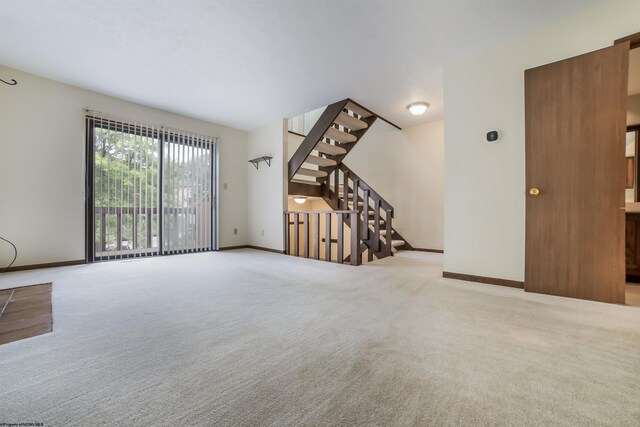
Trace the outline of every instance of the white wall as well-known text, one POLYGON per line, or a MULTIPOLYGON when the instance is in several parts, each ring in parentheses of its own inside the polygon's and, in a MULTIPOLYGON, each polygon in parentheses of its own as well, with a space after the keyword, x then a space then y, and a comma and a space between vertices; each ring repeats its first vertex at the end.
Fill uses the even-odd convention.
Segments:
POLYGON ((248 177, 248 245, 279 250, 283 250, 283 213, 287 205, 287 191, 285 175, 286 163, 287 121, 283 119, 259 129, 250 132, 248 138, 248 159, 272 155, 271 168, 261 161, 258 169, 248 163, 245 171, 248 177))
MULTIPOLYGON (((16 78, 18 86, 0 85, 0 235, 13 241, 18 247, 19 257, 15 265, 24 265, 84 259, 84 204, 85 162, 84 109, 88 108, 147 123, 163 125, 221 138, 220 151, 220 246, 243 245, 247 243, 247 176, 244 167, 247 160, 247 133, 223 126, 147 107, 39 77, 0 65, 0 73, 5 79, 16 78), (238 235, 233 235, 233 228, 238 228, 238 235)), ((0 265, 6 264, 14 253, 7 244, 0 244, 0 265)))
POLYGON ((614 40, 639 31, 640 1, 609 1, 597 5, 578 15, 510 42, 496 49, 471 56, 444 66, 445 128, 445 242, 444 271, 522 281, 524 277, 525 194, 524 181, 525 166, 524 147, 524 70, 613 45, 614 40), (483 144, 484 131, 491 128, 501 129, 504 135, 502 141, 492 146, 483 144))
POLYGON ((287 137, 287 163, 295 153, 303 141, 304 139, 302 136, 292 133, 287 132, 287 137))
POLYGON ((350 168, 393 206, 395 210, 393 226, 413 246, 417 248, 443 250, 444 242, 444 121, 439 121, 404 129, 400 131, 384 123, 376 123, 348 155, 343 162, 350 168))
POLYGON ((640 124, 640 94, 628 97, 627 125, 640 124))

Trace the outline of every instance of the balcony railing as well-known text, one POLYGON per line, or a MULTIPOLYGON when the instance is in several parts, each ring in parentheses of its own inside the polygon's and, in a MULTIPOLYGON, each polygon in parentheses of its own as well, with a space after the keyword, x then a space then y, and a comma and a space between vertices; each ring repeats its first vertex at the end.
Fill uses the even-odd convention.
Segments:
MULTIPOLYGON (((94 207, 96 229, 95 234, 95 259, 122 258, 140 256, 154 255, 160 253, 160 229, 159 208, 129 207, 94 207)), ((167 208, 163 209, 164 221, 163 237, 164 247, 163 253, 197 252, 211 249, 211 219, 208 213, 209 207, 204 204, 198 204, 194 207, 176 208, 167 208)))
POLYGON ((157 254, 159 250, 158 213, 158 208, 122 207, 94 207, 94 213, 96 217, 95 244, 95 252, 96 258, 109 257, 128 256, 138 253, 145 255, 157 254))

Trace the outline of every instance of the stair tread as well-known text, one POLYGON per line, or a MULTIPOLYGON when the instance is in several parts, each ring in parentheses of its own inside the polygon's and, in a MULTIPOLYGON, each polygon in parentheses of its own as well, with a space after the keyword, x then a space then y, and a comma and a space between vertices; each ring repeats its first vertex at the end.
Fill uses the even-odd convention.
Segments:
POLYGON ((339 130, 333 127, 331 127, 325 132, 324 137, 342 143, 352 143, 358 141, 356 136, 339 130))
POLYGON ((396 247, 405 245, 407 243, 403 240, 392 240, 391 243, 392 247, 396 247))
POLYGON ((296 173, 296 175, 301 175, 322 178, 320 177, 325 177, 329 174, 325 171, 322 171, 314 169, 303 168, 301 167, 296 173))
POLYGON ((334 122, 353 131, 364 129, 369 127, 367 123, 352 116, 342 111, 334 122))
POLYGON ((316 144, 315 148, 317 151, 331 155, 339 155, 346 154, 347 150, 341 147, 340 147, 323 142, 322 143, 321 141, 316 144))
MULTIPOLYGON (((340 185, 338 191, 338 192, 341 197, 344 193, 343 188, 345 187, 342 185, 340 185)), ((335 186, 331 185, 329 189, 333 192, 335 192, 335 186)), ((353 191, 351 187, 348 188, 348 193, 352 195, 353 191)))
MULTIPOLYGON (((367 222, 370 224, 375 224, 375 219, 372 219, 367 222)), ((380 219, 379 222, 381 224, 383 224, 385 222, 384 219, 380 219)))
POLYGON ((305 163, 313 164, 318 166, 325 167, 337 166, 337 161, 334 160, 312 155, 310 155, 305 159, 305 163))
POLYGON ((290 182, 301 184, 304 184, 316 186, 320 186, 321 184, 321 183, 314 181, 310 180, 298 179, 293 178, 295 179, 291 179, 290 182))
POLYGON ((374 115, 370 112, 350 101, 349 101, 346 106, 347 109, 357 114, 362 117, 369 117, 374 115))

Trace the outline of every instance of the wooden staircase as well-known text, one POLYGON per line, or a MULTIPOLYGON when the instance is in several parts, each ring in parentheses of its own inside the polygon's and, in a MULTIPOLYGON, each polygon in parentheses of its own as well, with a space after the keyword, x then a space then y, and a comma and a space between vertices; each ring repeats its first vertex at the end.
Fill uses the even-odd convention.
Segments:
POLYGON ((373 113, 348 98, 328 106, 313 127, 289 162, 288 167, 289 194, 303 195, 321 197, 321 186, 342 161, 355 145, 364 135, 378 117, 373 113), (317 168, 304 167, 305 164, 317 166, 317 168))
MULTIPOLYGON (((289 195, 320 197, 335 211, 346 212, 358 212, 358 232, 357 256, 359 265, 362 255, 366 252, 368 261, 393 255, 397 250, 412 249, 411 245, 392 227, 394 208, 364 181, 343 163, 344 159, 375 122, 380 117, 351 99, 345 99, 328 106, 303 141, 288 163, 289 195)), ((345 225, 353 229, 352 215, 339 215, 345 225)), ((339 258, 338 262, 349 261, 354 265, 351 254, 343 260, 339 258)))

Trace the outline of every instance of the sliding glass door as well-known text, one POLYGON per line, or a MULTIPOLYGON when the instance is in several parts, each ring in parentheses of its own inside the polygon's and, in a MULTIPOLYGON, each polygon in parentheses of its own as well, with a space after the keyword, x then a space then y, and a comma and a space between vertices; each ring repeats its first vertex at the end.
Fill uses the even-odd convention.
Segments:
POLYGON ((204 140, 193 136, 177 133, 167 133, 163 146, 163 204, 163 253, 177 253, 212 249, 213 235, 212 217, 213 196, 212 188, 213 178, 213 148, 204 140))
POLYGON ((158 127, 137 125, 91 115, 87 117, 87 261, 216 250, 215 203, 216 139, 158 127))

